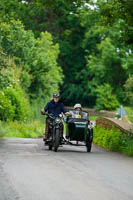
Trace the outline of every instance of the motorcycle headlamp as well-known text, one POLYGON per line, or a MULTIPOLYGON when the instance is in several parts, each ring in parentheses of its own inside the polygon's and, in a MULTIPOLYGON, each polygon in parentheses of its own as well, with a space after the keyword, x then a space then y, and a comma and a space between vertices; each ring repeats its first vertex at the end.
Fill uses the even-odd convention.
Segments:
POLYGON ((60 118, 56 118, 55 120, 56 122, 60 122, 60 118))

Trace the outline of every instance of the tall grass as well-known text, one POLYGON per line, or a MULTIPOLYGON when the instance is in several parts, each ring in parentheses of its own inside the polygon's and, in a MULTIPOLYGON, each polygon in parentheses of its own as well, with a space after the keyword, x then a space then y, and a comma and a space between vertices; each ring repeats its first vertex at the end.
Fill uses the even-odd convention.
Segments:
POLYGON ((38 102, 40 101, 35 101, 33 102, 32 103, 31 108, 33 112, 33 120, 38 120, 42 122, 44 122, 45 117, 41 115, 40 111, 42 111, 40 110, 44 108, 44 103, 42 101, 38 102))
POLYGON ((1 122, 0 125, 0 133, 2 133, 1 136, 8 137, 13 137, 30 138, 36 138, 43 135, 44 131, 44 124, 41 122, 37 120, 35 121, 29 122, 27 123, 15 121, 16 122, 1 122))
POLYGON ((6 131, 3 125, 2 124, 1 120, 0 123, 0 137, 4 137, 4 136, 6 133, 6 131))
POLYGON ((42 116, 40 112, 40 111, 43 107, 44 106, 43 103, 39 102, 41 103, 34 102, 31 107, 31 109, 33 113, 33 117, 28 119, 28 120, 24 122, 16 121, 7 121, 9 122, 0 121, 0 137, 13 137, 30 138, 36 138, 43 135, 44 134, 45 122, 45 116, 42 116))

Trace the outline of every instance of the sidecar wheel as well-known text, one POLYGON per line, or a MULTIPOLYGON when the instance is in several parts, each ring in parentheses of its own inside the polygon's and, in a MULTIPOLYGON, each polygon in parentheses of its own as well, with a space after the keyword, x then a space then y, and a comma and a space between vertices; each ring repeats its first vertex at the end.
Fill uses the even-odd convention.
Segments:
POLYGON ((52 150, 53 146, 52 144, 49 144, 49 150, 52 150))
POLYGON ((89 142, 86 144, 87 152, 91 152, 92 143, 89 142))

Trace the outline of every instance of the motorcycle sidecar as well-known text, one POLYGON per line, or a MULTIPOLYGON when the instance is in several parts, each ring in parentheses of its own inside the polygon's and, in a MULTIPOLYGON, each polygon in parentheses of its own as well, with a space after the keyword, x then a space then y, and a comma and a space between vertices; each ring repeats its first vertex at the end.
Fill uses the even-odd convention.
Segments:
POLYGON ((66 123, 67 129, 66 133, 66 137, 68 140, 69 141, 76 141, 78 145, 78 142, 84 142, 84 146, 86 146, 87 150, 88 153, 89 151, 90 153, 93 139, 93 128, 92 128, 89 120, 88 113, 83 111, 79 111, 72 110, 68 111, 72 114, 72 117, 69 117, 66 123))

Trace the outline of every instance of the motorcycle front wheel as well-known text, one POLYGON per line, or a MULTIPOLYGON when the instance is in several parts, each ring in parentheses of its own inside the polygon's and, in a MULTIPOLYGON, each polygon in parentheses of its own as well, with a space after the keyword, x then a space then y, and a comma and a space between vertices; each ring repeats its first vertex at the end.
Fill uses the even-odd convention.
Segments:
POLYGON ((59 129, 56 129, 55 134, 54 148, 54 151, 57 152, 59 146, 60 140, 60 134, 59 129))

